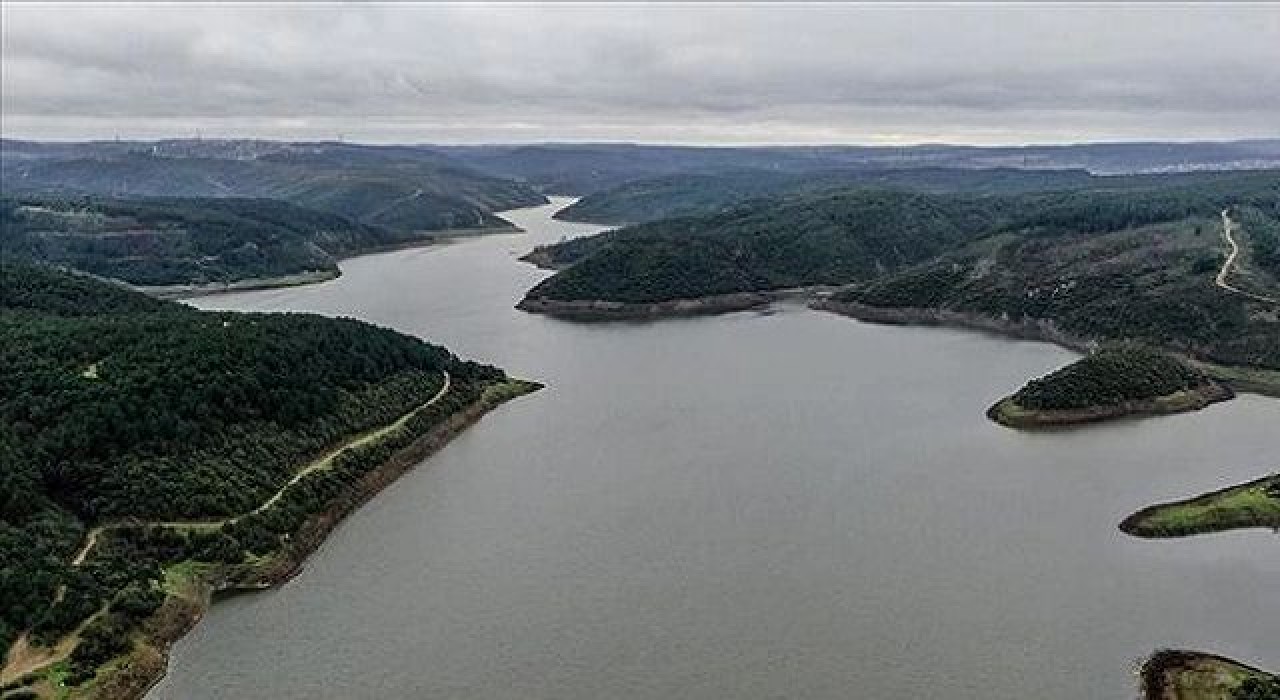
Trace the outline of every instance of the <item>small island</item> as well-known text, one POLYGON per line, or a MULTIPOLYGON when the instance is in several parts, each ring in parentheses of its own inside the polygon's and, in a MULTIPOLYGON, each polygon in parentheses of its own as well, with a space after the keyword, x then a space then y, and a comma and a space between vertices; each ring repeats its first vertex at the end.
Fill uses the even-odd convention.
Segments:
POLYGON ((1194 498, 1151 506, 1129 516, 1119 526, 1122 531, 1133 536, 1148 538, 1170 538, 1244 528, 1263 527, 1280 529, 1280 474, 1274 474, 1254 481, 1205 494, 1194 498))
POLYGON ((1142 666, 1140 672, 1144 700, 1280 700, 1280 677, 1223 657, 1207 653, 1177 650, 1164 650, 1152 655, 1142 666))
POLYGON ((1043 377, 1031 381, 1016 393, 997 402, 986 412, 989 418, 1006 426, 1024 429, 1078 424, 1134 415, 1155 415, 1197 410, 1216 402, 1233 398, 1233 392, 1201 371, 1168 354, 1138 344, 1125 343, 1106 346, 1074 363, 1043 377))

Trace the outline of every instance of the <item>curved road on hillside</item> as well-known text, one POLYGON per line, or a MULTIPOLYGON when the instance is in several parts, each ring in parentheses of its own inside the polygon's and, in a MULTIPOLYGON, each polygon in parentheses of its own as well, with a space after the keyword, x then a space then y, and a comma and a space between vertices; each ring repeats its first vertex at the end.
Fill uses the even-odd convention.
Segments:
POLYGON ((1223 232, 1224 237, 1230 249, 1229 255, 1215 278, 1215 285, 1225 290, 1259 301, 1267 303, 1280 304, 1280 299, 1256 294, 1237 288, 1229 283, 1228 276, 1240 253, 1240 249, 1232 234, 1236 224, 1229 218, 1228 210, 1224 209, 1221 213, 1223 232))
POLYGON ((309 474, 329 468, 337 456, 347 450, 359 447, 381 438, 402 427, 418 412, 434 404, 446 395, 451 386, 451 377, 447 370, 442 370, 444 382, 439 391, 427 402, 413 409, 392 423, 361 435, 333 449, 300 470, 268 499, 256 508, 238 515, 216 520, 131 522, 106 524, 93 528, 88 534, 85 542, 72 561, 72 566, 79 566, 95 545, 99 534, 105 530, 147 526, 153 527, 193 529, 217 529, 226 524, 233 524, 247 517, 263 512, 280 500, 288 489, 309 474))
MULTIPOLYGON (((329 468, 336 457, 347 450, 365 445, 403 427, 415 414, 441 400, 451 388, 451 376, 447 370, 442 370, 444 384, 431 399, 408 412, 392 423, 358 436, 338 446, 301 469, 268 499, 256 508, 238 515, 217 520, 195 521, 165 521, 109 523, 92 528, 87 534, 85 541, 70 562, 75 568, 81 565, 95 546, 101 533, 108 530, 138 527, 151 527, 193 529, 217 529, 228 523, 234 523, 246 517, 263 512, 280 500, 288 489, 309 474, 329 468)), ((15 643, 8 656, 10 663, 0 668, 0 676, 6 680, 18 678, 65 658, 74 649, 74 644, 64 644, 65 640, 59 642, 51 653, 38 653, 29 645, 27 635, 23 634, 15 643)), ((61 597, 61 588, 56 597, 61 597)))

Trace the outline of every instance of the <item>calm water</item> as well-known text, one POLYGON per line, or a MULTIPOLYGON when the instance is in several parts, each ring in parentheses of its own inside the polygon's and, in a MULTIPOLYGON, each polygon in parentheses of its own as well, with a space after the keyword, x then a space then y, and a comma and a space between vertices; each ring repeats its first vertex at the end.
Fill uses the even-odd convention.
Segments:
POLYGON ((341 279, 319 286, 202 299, 200 306, 244 310, 303 310, 356 317, 397 328, 548 384, 548 389, 502 407, 350 518, 286 587, 221 603, 174 651, 170 674, 151 698, 461 698, 530 700, 860 698, 1037 699, 1132 698, 1134 661, 1161 645, 1205 649, 1280 667, 1280 536, 1248 531, 1162 543, 1125 538, 1114 524, 1138 507, 1260 476, 1280 453, 1280 401, 1247 396, 1197 413, 1044 435, 1020 434, 985 421, 983 408, 1024 380, 1073 359, 1057 347, 954 331, 873 326, 784 304, 771 312, 653 323, 581 325, 525 314, 510 308, 544 274, 514 259, 534 245, 599 229, 550 220, 551 206, 508 213, 529 232, 349 260, 341 279))

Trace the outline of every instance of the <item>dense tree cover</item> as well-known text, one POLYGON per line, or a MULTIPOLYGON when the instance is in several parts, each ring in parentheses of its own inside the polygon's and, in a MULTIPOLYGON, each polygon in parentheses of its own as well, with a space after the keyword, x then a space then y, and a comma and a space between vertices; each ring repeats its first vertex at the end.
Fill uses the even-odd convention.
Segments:
POLYGON ((1155 223, 1215 215, 1223 209, 1231 207, 1254 207, 1271 216, 1280 215, 1280 170, 1254 173, 1199 174, 1193 178, 1187 176, 1122 178, 1121 182, 1137 185, 1028 196, 1022 210, 1009 226, 1014 229, 1027 229, 1037 233, 1089 233, 1115 231, 1155 223))
POLYGON ((556 214, 559 219, 607 223, 638 223, 678 217, 712 214, 751 199, 851 187, 896 189, 920 192, 994 194, 1111 186, 1134 179, 1093 176, 1082 170, 1026 170, 1011 168, 948 168, 920 167, 895 169, 853 169, 797 173, 769 171, 738 171, 709 174, 686 174, 634 181, 588 195, 556 214))
MULTIPOLYGON (((422 240, 425 235, 407 230, 407 219, 390 227, 361 224, 338 215, 270 199, 218 198, 118 198, 75 196, 23 196, 0 198, 0 253, 5 259, 34 261, 63 266, 140 285, 196 284, 295 274, 307 271, 336 271, 336 257, 387 246, 422 240)), ((431 197, 422 195, 422 207, 431 197)))
POLYGON ((194 284, 283 275, 312 270, 337 270, 333 254, 345 252, 343 242, 356 249, 379 244, 385 234, 339 217, 271 200, 205 199, 124 200, 79 197, 0 199, 0 250, 7 259, 34 261, 63 266, 140 285, 194 284), (333 248, 332 252, 317 244, 322 240, 333 248))
POLYGON ((712 174, 746 169, 784 173, 801 173, 835 169, 984 168, 1084 169, 1096 173, 1133 173, 1178 170, 1217 170, 1245 167, 1276 167, 1280 162, 1280 140, 1256 140, 1220 143, 1118 143, 1012 147, 982 147, 943 145, 891 146, 705 147, 689 147, 630 144, 546 144, 433 147, 437 150, 480 170, 527 181, 551 193, 587 195, 632 181, 684 174, 712 174))
POLYGON ((1106 233, 1042 235, 999 234, 936 259, 850 288, 836 295, 836 299, 883 307, 938 308, 1018 321, 1029 319, 1052 321, 1059 330, 1081 338, 1122 340, 1131 339, 1225 364, 1280 368, 1280 330, 1264 305, 1215 287, 1213 280, 1225 257, 1217 215, 1106 233))
POLYGON ((818 284, 842 284, 934 256, 1001 223, 1006 217, 1006 200, 870 190, 851 190, 819 195, 755 201, 717 215, 655 222, 624 229, 587 241, 570 241, 563 248, 586 255, 530 291, 528 296, 564 300, 595 299, 630 302, 649 302, 722 293, 818 284))
POLYGON ((1074 363, 1028 383, 1012 397, 1017 405, 1030 410, 1064 410, 1116 405, 1126 401, 1150 399, 1201 386, 1210 381, 1203 373, 1160 351, 1135 344, 1117 344, 1104 347, 1074 363))
MULTIPOLYGON (((1030 246, 1065 236, 1118 231, 1153 223, 1200 217, 1210 219, 1227 206, 1247 206, 1266 213, 1280 200, 1280 171, 1173 178, 1131 178, 1122 189, 987 195, 932 194, 872 189, 848 189, 805 193, 748 201, 716 214, 652 222, 539 249, 539 257, 558 266, 570 266, 532 290, 530 296, 558 300, 600 299, 609 301, 648 302, 721 293, 818 284, 844 284, 875 279, 982 239, 1011 236, 1030 246)), ((1202 252, 1213 251, 1219 242, 1211 235, 1203 237, 1202 252)))
POLYGON ((1272 281, 1280 281, 1280 197, 1277 197, 1277 202, 1270 210, 1252 206, 1236 207, 1231 213, 1240 224, 1251 253, 1249 262, 1272 281))
POLYGON ((442 347, 356 321, 301 314, 244 314, 201 312, 82 277, 6 264, 0 283, 0 472, 0 648, 6 648, 21 630, 30 630, 36 643, 49 643, 91 620, 71 664, 79 680, 129 642, 126 632, 158 605, 162 566, 194 555, 238 563, 246 551, 267 552, 281 546, 284 521, 294 527, 381 459, 457 409, 503 375, 493 368, 459 360, 442 347), (282 486, 299 467, 348 437, 392 422, 437 394, 446 369, 454 382, 445 400, 418 414, 394 441, 340 457, 337 468, 298 482, 274 508, 220 531, 138 533, 137 528, 109 529, 81 567, 69 561, 91 526, 154 520, 202 520, 250 512, 282 486), (82 312, 72 308, 76 297, 85 301, 82 312))
POLYGON ((58 316, 88 316, 117 313, 140 313, 156 311, 176 311, 185 308, 140 294, 120 286, 109 284, 83 276, 69 274, 41 266, 28 265, 0 259, 0 307, 11 312, 25 311, 58 316))
POLYGON ((1255 677, 1247 679, 1232 691, 1231 700, 1280 700, 1280 677, 1273 677, 1261 678, 1255 677))
POLYGON ((542 203, 546 200, 528 185, 478 172, 437 152, 419 147, 358 145, 334 143, 299 144, 256 141, 186 141, 65 144, 54 145, 6 140, 1 151, 6 195, 51 191, 129 197, 234 197, 275 199, 338 215, 359 223, 404 232, 505 225, 492 211, 542 203))

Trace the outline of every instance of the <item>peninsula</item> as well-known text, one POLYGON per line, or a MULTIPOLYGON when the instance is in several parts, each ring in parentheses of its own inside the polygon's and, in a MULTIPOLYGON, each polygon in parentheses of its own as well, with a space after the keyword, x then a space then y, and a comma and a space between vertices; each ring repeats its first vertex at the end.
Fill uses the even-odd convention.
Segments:
POLYGON ((289 578, 340 519, 498 404, 537 389, 539 385, 509 378, 497 368, 461 360, 444 348, 362 322, 300 314, 245 314, 199 311, 92 279, 44 268, 5 263, 0 270, 0 468, 0 597, 0 647, 6 649, 0 680, 2 697, 139 698, 164 672, 169 644, 196 623, 218 591, 264 588, 289 578))
POLYGON ((1148 538, 1163 538, 1178 537, 1243 528, 1265 527, 1280 530, 1280 474, 1273 474, 1254 481, 1183 500, 1147 507, 1127 517, 1119 526, 1122 531, 1133 536, 1148 538))
POLYGON ((1118 344, 1105 347, 1044 377, 1032 380, 1016 393, 997 402, 987 412, 988 417, 1006 426, 1018 428, 1037 428, 1094 422, 1131 415, 1154 415, 1197 410, 1212 403, 1233 398, 1233 392, 1201 371, 1165 353, 1135 344, 1118 344))

